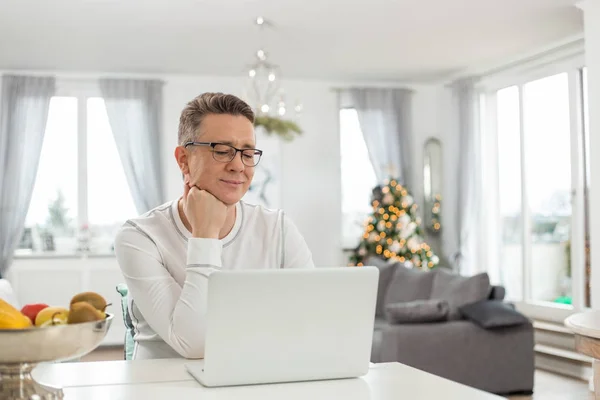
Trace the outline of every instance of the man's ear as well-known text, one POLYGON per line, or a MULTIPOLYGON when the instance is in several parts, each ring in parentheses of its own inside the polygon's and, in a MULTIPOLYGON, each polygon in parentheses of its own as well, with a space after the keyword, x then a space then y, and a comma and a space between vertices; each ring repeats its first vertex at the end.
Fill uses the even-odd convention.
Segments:
POLYGON ((189 173, 188 154, 186 150, 183 146, 177 146, 174 153, 177 163, 181 171, 183 176, 188 173, 189 173))

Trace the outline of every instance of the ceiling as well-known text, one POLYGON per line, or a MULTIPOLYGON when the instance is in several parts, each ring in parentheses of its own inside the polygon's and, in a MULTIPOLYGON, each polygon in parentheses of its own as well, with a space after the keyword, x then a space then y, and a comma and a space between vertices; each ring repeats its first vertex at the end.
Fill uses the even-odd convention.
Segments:
POLYGON ((259 31, 252 21, 260 14, 276 24, 264 34, 264 43, 272 61, 280 65, 285 77, 345 80, 429 80, 451 74, 466 68, 497 62, 583 32, 582 12, 574 6, 573 0, 239 0, 0 0, 0 69, 57 70, 132 73, 173 73, 227 75, 242 75, 259 45, 259 31))

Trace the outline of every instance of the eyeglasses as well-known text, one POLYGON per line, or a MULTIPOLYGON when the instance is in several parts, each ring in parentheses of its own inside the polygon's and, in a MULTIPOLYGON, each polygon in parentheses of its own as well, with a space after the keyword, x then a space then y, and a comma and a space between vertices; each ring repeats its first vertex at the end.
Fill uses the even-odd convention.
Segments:
POLYGON ((186 148, 191 145, 196 146, 208 146, 212 148, 213 158, 217 161, 227 163, 232 161, 236 156, 239 151, 242 155, 241 159, 244 165, 251 167, 257 166, 264 151, 257 149, 239 149, 227 144, 211 142, 186 142, 184 145, 186 148))

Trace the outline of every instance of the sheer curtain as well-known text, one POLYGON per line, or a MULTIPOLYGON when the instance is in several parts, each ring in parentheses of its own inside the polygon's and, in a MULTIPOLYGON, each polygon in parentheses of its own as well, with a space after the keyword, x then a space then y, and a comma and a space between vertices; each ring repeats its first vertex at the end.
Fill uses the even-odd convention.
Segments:
POLYGON ((356 109, 360 125, 374 170, 379 182, 383 182, 387 178, 395 178, 410 188, 412 184, 412 170, 413 166, 411 154, 412 133, 410 132, 411 122, 411 113, 412 91, 407 89, 385 88, 353 88, 347 90, 348 102, 352 107, 356 109))
POLYGON ((55 77, 40 77, 5 75, 2 77, 0 105, 0 277, 5 275, 12 261, 14 252, 21 238, 36 178, 47 121, 50 101, 55 92, 55 77))
POLYGON ((458 140, 458 145, 454 160, 457 170, 455 193, 454 200, 456 205, 454 223, 446 226, 443 232, 444 249, 455 270, 464 274, 469 275, 485 270, 482 260, 481 250, 484 245, 481 241, 483 236, 481 220, 483 214, 482 189, 482 162, 481 155, 482 149, 479 116, 479 97, 474 85, 476 80, 468 78, 454 82, 451 86, 453 105, 453 110, 455 117, 455 136, 458 140))
POLYGON ((160 137, 162 118, 162 82, 153 80, 105 79, 100 79, 99 83, 105 103, 110 124, 137 211, 141 214, 165 202, 163 181, 161 172, 160 137))

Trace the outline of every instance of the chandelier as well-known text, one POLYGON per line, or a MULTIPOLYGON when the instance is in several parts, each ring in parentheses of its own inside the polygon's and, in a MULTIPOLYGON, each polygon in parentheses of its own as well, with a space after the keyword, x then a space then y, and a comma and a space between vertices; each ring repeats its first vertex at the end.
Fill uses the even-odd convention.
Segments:
POLYGON ((255 23, 259 30, 261 44, 254 54, 254 59, 247 67, 247 73, 248 79, 245 91, 245 99, 253 108, 257 116, 258 125, 265 127, 268 133, 274 132, 290 140, 294 133, 301 133, 300 128, 292 121, 288 119, 291 115, 296 116, 302 112, 302 104, 296 103, 291 110, 286 101, 286 95, 282 85, 282 75, 280 67, 269 59, 269 55, 264 46, 264 30, 273 25, 262 17, 257 17, 255 23))

